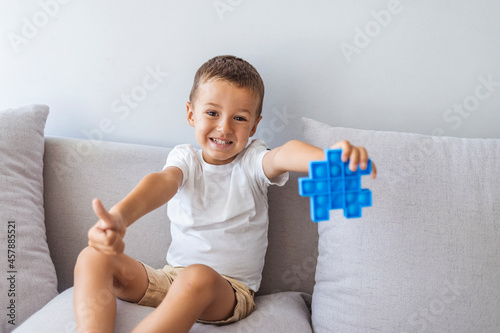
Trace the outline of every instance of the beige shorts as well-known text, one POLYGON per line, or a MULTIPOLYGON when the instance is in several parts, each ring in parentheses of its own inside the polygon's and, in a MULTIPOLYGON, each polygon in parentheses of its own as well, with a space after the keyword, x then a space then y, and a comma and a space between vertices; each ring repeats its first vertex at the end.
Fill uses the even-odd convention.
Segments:
MULTIPOLYGON (((162 269, 155 269, 143 263, 142 263, 146 270, 149 282, 148 287, 143 298, 137 303, 140 305, 156 307, 160 304, 165 297, 172 283, 175 278, 184 267, 173 267, 169 265, 164 266, 162 269)), ((215 321, 210 321, 198 320, 198 322, 218 325, 222 325, 236 322, 246 317, 255 310, 254 296, 254 292, 251 290, 244 284, 227 276, 220 275, 230 283, 235 293, 236 301, 235 307, 231 316, 225 320, 215 321)))

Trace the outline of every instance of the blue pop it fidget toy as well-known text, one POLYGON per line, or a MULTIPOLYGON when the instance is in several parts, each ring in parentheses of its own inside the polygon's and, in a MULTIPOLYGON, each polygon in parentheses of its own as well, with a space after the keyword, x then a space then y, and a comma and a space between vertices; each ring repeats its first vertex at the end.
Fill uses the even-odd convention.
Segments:
POLYGON ((372 194, 370 190, 366 189, 361 189, 361 175, 370 175, 372 168, 371 160, 368 160, 368 166, 364 171, 359 168, 353 173, 348 167, 349 161, 342 162, 341 157, 342 149, 325 149, 326 160, 309 162, 309 177, 300 177, 298 180, 300 196, 310 196, 311 217, 312 221, 316 222, 329 220, 329 211, 333 209, 343 209, 345 218, 354 218, 361 217, 361 211, 362 207, 368 207, 372 205, 372 194))

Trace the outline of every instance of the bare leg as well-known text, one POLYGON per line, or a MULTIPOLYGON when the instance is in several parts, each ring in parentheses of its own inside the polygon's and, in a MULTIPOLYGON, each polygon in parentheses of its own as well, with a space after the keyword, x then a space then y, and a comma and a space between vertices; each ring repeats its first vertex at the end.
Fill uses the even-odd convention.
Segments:
POLYGON ((184 332, 188 332, 198 318, 206 320, 223 320, 232 315, 236 301, 234 291, 232 287, 227 280, 226 280, 210 267, 203 265, 193 265, 186 268, 177 276, 165 298, 161 304, 132 331, 135 332, 146 332, 150 333, 161 332, 177 333, 184 332))
POLYGON ((116 301, 115 296, 125 300, 137 302, 143 297, 148 285, 148 277, 142 264, 124 254, 113 256, 105 255, 88 246, 79 255, 75 268, 74 305, 75 316, 78 332, 113 332, 116 313, 116 301))

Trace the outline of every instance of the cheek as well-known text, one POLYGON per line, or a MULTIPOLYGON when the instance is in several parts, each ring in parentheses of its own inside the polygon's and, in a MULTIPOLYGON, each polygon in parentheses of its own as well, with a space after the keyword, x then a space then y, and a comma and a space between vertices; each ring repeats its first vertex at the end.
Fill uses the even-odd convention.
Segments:
POLYGON ((210 132, 210 126, 205 122, 197 122, 195 128, 196 135, 200 135, 203 136, 210 132))

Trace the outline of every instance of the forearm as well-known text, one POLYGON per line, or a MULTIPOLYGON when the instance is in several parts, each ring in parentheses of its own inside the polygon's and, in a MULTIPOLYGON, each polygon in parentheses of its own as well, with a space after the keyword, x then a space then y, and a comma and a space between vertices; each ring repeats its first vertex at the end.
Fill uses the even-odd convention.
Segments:
POLYGON ((304 172, 308 172, 309 166, 309 162, 313 160, 320 160, 324 159, 324 150, 312 145, 297 140, 289 141, 283 145, 277 155, 276 163, 282 167, 286 171, 304 172))
POLYGON ((180 184, 178 179, 160 172, 158 173, 152 173, 145 176, 131 192, 122 200, 110 209, 110 213, 118 213, 123 219, 127 227, 146 214, 168 202, 175 194, 180 184))
POLYGON ((279 147, 272 150, 265 156, 264 165, 264 170, 269 179, 288 171, 303 172, 308 172, 309 165, 309 161, 314 160, 319 160, 324 159, 324 151, 318 147, 296 140, 292 140, 279 147))

